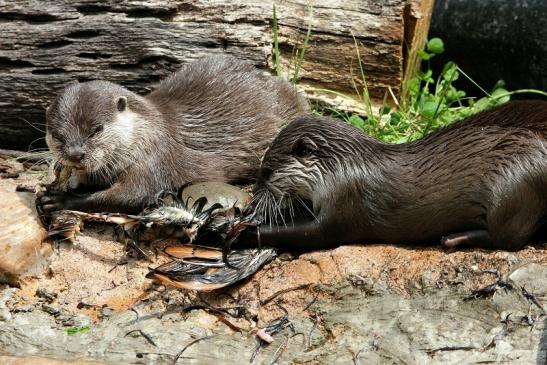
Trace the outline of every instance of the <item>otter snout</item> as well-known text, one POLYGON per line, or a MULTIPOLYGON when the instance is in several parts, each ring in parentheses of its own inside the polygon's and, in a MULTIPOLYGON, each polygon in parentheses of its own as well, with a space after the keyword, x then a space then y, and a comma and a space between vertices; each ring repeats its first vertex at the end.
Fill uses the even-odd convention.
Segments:
POLYGON ((66 152, 68 160, 72 162, 77 163, 81 162, 85 155, 85 152, 82 146, 68 146, 66 152))

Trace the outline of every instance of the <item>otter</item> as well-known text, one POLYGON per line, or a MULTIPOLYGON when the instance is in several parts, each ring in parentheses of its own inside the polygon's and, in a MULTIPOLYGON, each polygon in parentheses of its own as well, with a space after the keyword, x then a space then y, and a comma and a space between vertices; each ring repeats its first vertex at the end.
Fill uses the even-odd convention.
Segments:
POLYGON ((265 74, 249 63, 225 56, 214 56, 195 61, 184 66, 179 71, 164 79, 148 96, 140 96, 116 84, 104 80, 68 84, 53 101, 46 112, 47 127, 46 142, 55 158, 63 165, 73 167, 76 180, 72 185, 86 186, 87 193, 42 194, 38 199, 45 212, 68 209, 96 212, 121 212, 136 213, 149 204, 158 192, 177 188, 190 181, 207 180, 229 182, 250 180, 255 176, 260 162, 259 158, 286 121, 305 114, 308 108, 307 103, 289 82, 265 74))
POLYGON ((342 121, 326 117, 304 116, 292 122, 280 132, 264 156, 255 188, 255 208, 267 216, 288 207, 291 212, 299 201, 310 202, 314 218, 302 223, 259 226, 258 234, 262 244, 301 250, 328 248, 347 243, 380 242, 399 244, 426 244, 440 241, 445 246, 473 245, 491 249, 518 250, 545 224, 547 214, 547 101, 514 101, 475 115, 433 132, 414 142, 394 145, 381 142, 342 121))

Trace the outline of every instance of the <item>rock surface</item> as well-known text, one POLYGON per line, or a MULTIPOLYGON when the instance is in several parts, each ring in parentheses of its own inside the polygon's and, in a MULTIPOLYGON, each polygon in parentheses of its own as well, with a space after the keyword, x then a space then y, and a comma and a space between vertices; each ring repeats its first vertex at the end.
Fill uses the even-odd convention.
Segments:
POLYGON ((0 225, 0 282, 8 282, 12 284, 17 284, 21 277, 42 274, 47 266, 47 258, 52 252, 50 243, 42 243, 46 236, 46 232, 37 218, 34 194, 26 192, 4 191, 0 185, 0 217, 2 221, 0 225))

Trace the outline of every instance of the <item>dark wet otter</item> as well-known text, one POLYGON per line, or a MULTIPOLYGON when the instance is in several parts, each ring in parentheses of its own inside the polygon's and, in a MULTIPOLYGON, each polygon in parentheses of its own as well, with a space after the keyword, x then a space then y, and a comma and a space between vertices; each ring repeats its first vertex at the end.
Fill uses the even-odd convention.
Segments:
POLYGON ((262 243, 305 250, 329 247, 345 243, 380 242, 421 244, 441 240, 447 246, 470 244, 491 248, 514 250, 522 247, 545 222, 547 204, 547 101, 520 101, 510 103, 474 116, 434 132, 415 142, 396 145, 382 143, 341 121, 323 117, 307 116, 296 120, 282 130, 266 153, 261 165, 260 176, 255 188, 259 210, 273 214, 272 201, 283 207, 292 207, 297 199, 311 201, 316 219, 306 223, 275 227, 261 226, 260 233, 262 243))
POLYGON ((60 163, 76 167, 81 181, 100 191, 84 195, 67 194, 44 196, 39 199, 46 212, 65 208, 88 211, 135 212, 147 205, 155 194, 164 189, 174 189, 189 181, 200 180, 234 181, 250 179, 255 176, 260 157, 285 122, 305 113, 307 104, 289 83, 264 74, 250 64, 227 57, 210 57, 190 63, 163 81, 149 95, 142 97, 118 85, 103 81, 69 84, 53 101, 47 112, 47 144, 60 163))

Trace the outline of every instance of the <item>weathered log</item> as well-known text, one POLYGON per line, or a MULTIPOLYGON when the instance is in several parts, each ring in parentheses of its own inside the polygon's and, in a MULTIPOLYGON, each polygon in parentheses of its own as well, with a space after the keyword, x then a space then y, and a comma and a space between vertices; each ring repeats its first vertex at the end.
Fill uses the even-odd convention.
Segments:
MULTIPOLYGON (((33 127, 43 129, 45 107, 60 88, 70 80, 84 81, 98 78, 117 82, 140 94, 150 90, 162 77, 175 70, 182 64, 209 54, 227 53, 247 60, 264 69, 273 70, 272 29, 273 0, 258 2, 234 2, 227 0, 178 0, 128 1, 53 0, 46 2, 27 0, 0 0, 0 20, 3 26, 0 47, 0 102, 2 113, 0 117, 0 148, 26 148, 33 139, 42 137, 43 133, 33 127)), ((299 78, 304 87, 324 88, 355 95, 355 86, 360 87, 360 76, 356 53, 357 43, 364 66, 370 93, 374 98, 381 99, 389 86, 397 96, 400 90, 404 66, 405 8, 406 0, 330 0, 313 3, 312 33, 299 78)), ((276 1, 279 24, 279 39, 283 65, 287 66, 294 57, 295 49, 301 47, 309 22, 308 0, 276 1)), ((421 0, 412 0, 409 4, 420 4, 421 0)), ((420 44, 412 35, 410 42, 420 44)), ((422 3, 431 8, 429 0, 422 3)), ((428 27, 427 16, 423 26, 428 27)))
MULTIPOLYGON (((405 12, 405 40, 410 46, 405 49, 406 53, 406 60, 403 81, 406 82, 414 77, 420 66, 421 60, 418 56, 418 51, 422 49, 426 42, 433 11, 434 0, 409 0, 406 5, 405 12)), ((407 88, 403 86, 401 91, 403 99, 407 88)))

